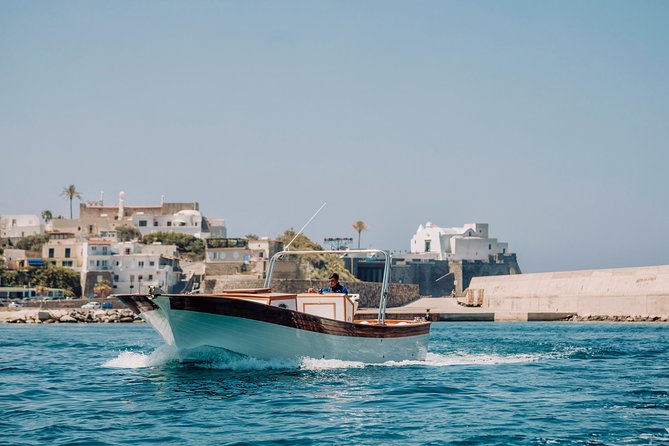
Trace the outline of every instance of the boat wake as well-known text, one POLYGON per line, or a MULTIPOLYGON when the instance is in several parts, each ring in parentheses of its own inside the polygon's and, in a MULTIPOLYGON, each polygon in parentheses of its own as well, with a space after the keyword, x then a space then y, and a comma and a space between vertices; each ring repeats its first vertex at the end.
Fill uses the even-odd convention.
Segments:
POLYGON ((159 347, 150 354, 146 354, 137 352, 127 351, 120 352, 117 357, 109 360, 103 363, 101 367, 110 368, 133 369, 156 367, 164 365, 170 362, 176 362, 179 358, 176 349, 172 346, 164 345, 159 347))
POLYGON ((411 366, 428 367, 438 367, 464 365, 491 365, 515 363, 524 363, 537 361, 546 356, 537 354, 533 355, 527 354, 508 355, 486 354, 474 354, 458 353, 446 354, 428 353, 425 361, 412 360, 400 361, 388 361, 384 363, 373 364, 351 361, 344 361, 328 359, 322 359, 304 358, 301 363, 301 369, 310 370, 319 370, 368 367, 407 367, 411 366))
POLYGON ((164 345, 149 354, 127 351, 120 352, 117 357, 107 361, 101 366, 109 368, 134 369, 158 367, 172 363, 207 369, 239 371, 266 370, 306 370, 313 371, 320 370, 353 369, 368 367, 440 367, 466 365, 491 365, 533 362, 554 357, 547 354, 474 354, 462 352, 455 352, 447 354, 428 353, 425 361, 410 360, 402 361, 390 361, 383 363, 374 364, 355 361, 346 361, 334 359, 325 359, 303 358, 299 360, 265 360, 239 355, 220 349, 208 349, 189 354, 187 360, 180 356, 176 348, 172 346, 164 345))

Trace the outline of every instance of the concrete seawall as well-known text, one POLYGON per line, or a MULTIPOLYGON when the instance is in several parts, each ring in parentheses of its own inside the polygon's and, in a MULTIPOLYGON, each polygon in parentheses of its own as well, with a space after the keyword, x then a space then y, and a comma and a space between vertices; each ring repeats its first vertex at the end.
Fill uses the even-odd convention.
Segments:
POLYGON ((648 315, 669 315, 669 265, 648 267, 611 269, 485 277, 473 278, 469 287, 467 299, 481 305, 479 310, 497 313, 569 313, 578 315, 621 316, 648 315))

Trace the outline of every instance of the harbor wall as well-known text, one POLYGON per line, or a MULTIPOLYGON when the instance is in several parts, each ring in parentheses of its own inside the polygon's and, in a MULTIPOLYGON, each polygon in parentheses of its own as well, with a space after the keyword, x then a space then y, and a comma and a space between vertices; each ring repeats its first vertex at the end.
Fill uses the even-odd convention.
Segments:
POLYGON ((669 265, 661 266, 544 273, 472 278, 467 294, 480 304, 481 309, 497 312, 554 313, 574 313, 580 315, 603 315, 607 316, 630 315, 669 315, 669 265))

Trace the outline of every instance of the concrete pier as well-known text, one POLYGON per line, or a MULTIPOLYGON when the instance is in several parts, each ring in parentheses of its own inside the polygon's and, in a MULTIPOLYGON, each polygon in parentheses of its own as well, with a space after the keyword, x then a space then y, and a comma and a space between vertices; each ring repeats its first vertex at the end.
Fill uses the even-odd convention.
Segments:
MULTIPOLYGON (((387 317, 395 319, 411 319, 428 315, 434 321, 537 321, 570 320, 619 321, 633 322, 646 321, 669 322, 669 265, 648 267, 611 269, 479 277, 473 278, 464 298, 423 298, 404 306, 387 309, 387 317)), ((378 311, 374 309, 367 309, 359 312, 364 317, 374 318, 378 311)))
POLYGON ((579 315, 627 316, 642 315, 669 315, 669 265, 648 267, 593 270, 486 277, 477 277, 472 280, 465 300, 481 303, 481 309, 497 313, 502 312, 535 313, 571 313, 579 315))

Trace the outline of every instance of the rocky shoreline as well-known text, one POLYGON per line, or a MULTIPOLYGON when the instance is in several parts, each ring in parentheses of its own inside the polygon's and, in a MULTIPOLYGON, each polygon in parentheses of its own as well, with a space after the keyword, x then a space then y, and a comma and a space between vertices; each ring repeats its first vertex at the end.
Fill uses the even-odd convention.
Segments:
POLYGON ((585 322, 589 321, 610 322, 669 322, 669 315, 636 315, 632 316, 616 315, 611 316, 609 315, 595 315, 585 314, 583 315, 574 315, 565 320, 572 321, 585 322))
POLYGON ((86 323, 137 323, 144 321, 128 309, 91 310, 79 309, 58 309, 46 310, 42 309, 40 310, 30 310, 10 311, 0 312, 0 322, 15 324, 31 324, 86 323))

